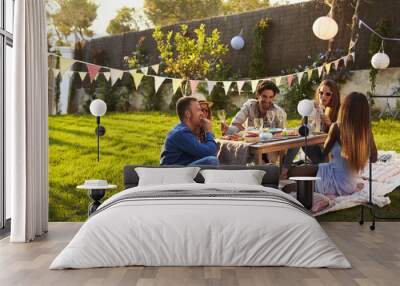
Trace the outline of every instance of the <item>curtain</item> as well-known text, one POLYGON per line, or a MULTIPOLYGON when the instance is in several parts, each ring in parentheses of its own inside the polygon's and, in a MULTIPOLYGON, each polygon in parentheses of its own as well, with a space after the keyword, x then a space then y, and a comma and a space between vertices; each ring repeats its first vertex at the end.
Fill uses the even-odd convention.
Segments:
POLYGON ((46 17, 44 0, 17 0, 15 4, 13 61, 14 60, 12 80, 12 95, 6 97, 6 185, 11 191, 11 242, 28 242, 48 231, 48 226, 48 86, 47 79, 48 73, 46 17))

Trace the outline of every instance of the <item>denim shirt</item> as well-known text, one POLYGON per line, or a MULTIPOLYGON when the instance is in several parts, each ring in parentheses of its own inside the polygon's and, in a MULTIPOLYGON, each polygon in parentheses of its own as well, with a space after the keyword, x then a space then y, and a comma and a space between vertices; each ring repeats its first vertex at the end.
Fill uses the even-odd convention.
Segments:
POLYGON ((206 132, 204 142, 200 142, 196 135, 182 122, 177 125, 169 132, 165 141, 161 156, 160 165, 187 165, 195 161, 208 156, 216 156, 217 150, 217 144, 214 139, 214 135, 210 132, 206 132))

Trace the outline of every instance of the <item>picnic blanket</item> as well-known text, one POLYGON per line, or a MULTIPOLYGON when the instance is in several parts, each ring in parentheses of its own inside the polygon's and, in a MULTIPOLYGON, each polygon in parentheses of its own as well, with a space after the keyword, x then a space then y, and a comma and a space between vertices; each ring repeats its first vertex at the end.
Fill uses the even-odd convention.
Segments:
POLYGON ((235 141, 218 139, 217 141, 219 148, 217 156, 220 164, 225 165, 246 165, 250 160, 250 152, 249 147, 252 143, 247 143, 240 141, 235 141))
MULTIPOLYGON (((380 156, 384 154, 391 154, 392 156, 390 160, 386 162, 377 162, 372 164, 372 202, 379 207, 383 207, 391 203, 390 198, 386 195, 393 191, 400 186, 400 154, 393 151, 379 151, 378 154, 380 156)), ((336 197, 332 196, 327 196, 320 194, 314 194, 313 211, 315 217, 326 213, 349 208, 365 203, 369 201, 369 180, 368 182, 369 171, 368 164, 362 174, 362 175, 357 179, 365 185, 361 191, 357 191, 351 195, 347 196, 340 196, 336 197)), ((292 193, 293 196, 296 196, 296 193, 292 193)))

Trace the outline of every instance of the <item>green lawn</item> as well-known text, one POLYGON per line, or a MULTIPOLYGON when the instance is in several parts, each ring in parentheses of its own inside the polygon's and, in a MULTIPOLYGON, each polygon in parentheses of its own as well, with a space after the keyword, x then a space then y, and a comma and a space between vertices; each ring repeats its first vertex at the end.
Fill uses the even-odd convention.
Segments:
MULTIPOLYGON (((84 221, 87 216, 87 206, 89 202, 85 191, 76 189, 76 185, 82 183, 87 179, 105 179, 119 186, 115 193, 123 189, 122 175, 123 166, 129 164, 136 164, 157 165, 159 161, 160 150, 167 132, 178 122, 176 116, 163 113, 150 112, 152 113, 125 113, 109 114, 100 120, 106 129, 106 134, 100 141, 101 149, 100 162, 97 162, 95 127, 95 120, 93 116, 87 115, 79 115, 53 116, 49 117, 50 157, 49 175, 50 185, 49 205, 51 221, 84 221)), ((400 121, 385 120, 374 123, 374 135, 379 149, 400 151, 400 121)), ((359 208, 355 208, 321 216, 320 220, 339 221, 352 221, 356 219, 359 212, 359 208)), ((392 204, 381 210, 386 214, 400 216, 400 191, 391 194, 392 204)), ((295 126, 298 120, 291 120, 288 126, 295 126)), ((115 192, 109 192, 108 196, 115 192)), ((215 126, 215 130, 219 129, 215 126)))

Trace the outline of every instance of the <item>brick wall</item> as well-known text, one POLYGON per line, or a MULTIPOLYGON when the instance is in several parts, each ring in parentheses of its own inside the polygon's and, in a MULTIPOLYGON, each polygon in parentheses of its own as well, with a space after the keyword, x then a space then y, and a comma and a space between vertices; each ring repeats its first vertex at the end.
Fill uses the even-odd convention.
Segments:
MULTIPOLYGON (((266 17, 270 18, 270 26, 267 33, 267 40, 265 44, 265 52, 268 58, 265 75, 279 75, 282 69, 291 68, 307 63, 307 55, 313 56, 326 51, 328 42, 317 39, 312 32, 312 25, 315 19, 328 13, 329 7, 319 0, 277 7, 228 16, 216 17, 188 22, 189 28, 197 27, 203 22, 207 27, 208 32, 217 27, 221 34, 222 42, 229 44, 232 37, 238 34, 242 28, 245 41, 245 47, 239 51, 231 49, 225 59, 241 77, 247 77, 251 56, 253 29, 255 25, 261 18, 266 17)), ((143 35, 146 39, 144 43, 150 58, 150 64, 155 64, 159 62, 159 54, 151 35, 153 29, 143 31, 128 33, 122 35, 99 38, 86 42, 84 46, 84 60, 94 62, 92 55, 95 50, 104 50, 107 55, 107 65, 116 68, 125 68, 123 57, 129 55, 135 50, 135 45, 143 35)), ((397 14, 400 10, 400 0, 375 0, 370 3, 362 2, 360 17, 373 26, 382 18, 389 20, 392 27, 393 35, 399 36, 400 18, 397 14)), ((347 50, 349 42, 351 18, 354 12, 350 0, 338 0, 338 7, 335 18, 339 25, 339 32, 335 39, 334 47, 347 50)), ((368 44, 370 33, 363 29, 360 34, 360 39, 356 50, 357 58, 355 69, 369 68, 368 44)), ((400 54, 400 43, 388 43, 387 47, 390 52, 391 66, 400 66, 400 57, 396 56, 400 54)), ((163 30, 180 30, 178 25, 164 27, 163 30)))

